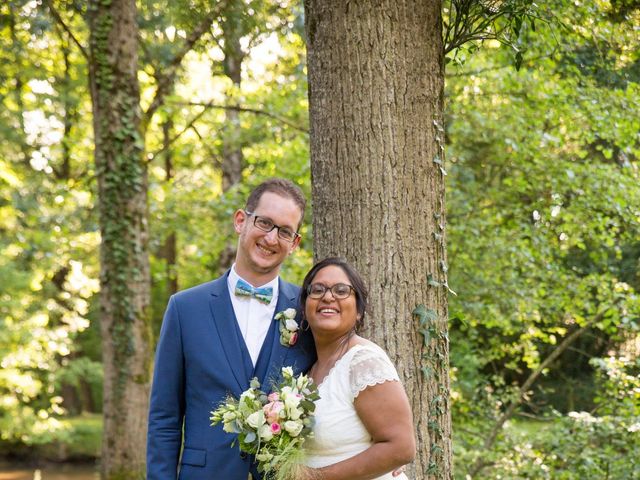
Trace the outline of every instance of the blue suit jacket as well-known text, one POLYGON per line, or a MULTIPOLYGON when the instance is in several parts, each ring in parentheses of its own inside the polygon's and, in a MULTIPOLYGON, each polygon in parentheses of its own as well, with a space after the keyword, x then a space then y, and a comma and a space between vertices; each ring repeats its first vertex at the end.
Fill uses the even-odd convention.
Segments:
MULTIPOLYGON (((296 374, 308 370, 316 357, 311 331, 302 332, 297 343, 291 347, 281 346, 279 339, 278 321, 273 321, 254 369, 236 321, 227 286, 228 271, 223 277, 181 292, 171 297, 165 315, 157 347, 150 403, 147 450, 147 480, 216 480, 247 480, 249 470, 258 479, 251 457, 240 454, 238 446, 230 447, 236 436, 222 431, 222 425, 210 427, 210 414, 229 394, 237 398, 247 389, 252 376, 258 377, 264 389, 268 389, 272 381, 278 381, 282 366, 292 366, 296 374), (184 446, 181 452, 184 432, 184 446)), ((299 287, 280 280, 276 313, 288 308, 298 309, 299 287)))

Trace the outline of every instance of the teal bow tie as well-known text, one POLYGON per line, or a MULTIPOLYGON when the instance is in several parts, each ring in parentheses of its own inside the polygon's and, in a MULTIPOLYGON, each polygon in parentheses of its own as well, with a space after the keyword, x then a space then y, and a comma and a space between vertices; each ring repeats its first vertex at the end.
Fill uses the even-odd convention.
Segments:
POLYGON ((269 304, 273 296, 273 287, 267 287, 255 288, 242 279, 238 279, 234 292, 236 296, 245 296, 252 297, 265 304, 269 304))

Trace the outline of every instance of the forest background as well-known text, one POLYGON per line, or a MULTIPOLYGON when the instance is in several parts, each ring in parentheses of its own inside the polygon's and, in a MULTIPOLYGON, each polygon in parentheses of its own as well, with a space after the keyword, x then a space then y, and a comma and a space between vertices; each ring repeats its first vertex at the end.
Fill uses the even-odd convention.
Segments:
MULTIPOLYGON (((450 359, 455 471, 456 478, 638 478, 640 451, 640 176, 638 159, 640 152, 640 7, 635 1, 545 1, 524 25, 508 25, 518 32, 507 45, 497 40, 471 41, 447 52, 443 172, 446 178, 450 359)), ((82 2, 9 1, 0 6, 0 339, 0 455, 68 460, 99 456, 103 374, 99 306, 99 224, 87 64, 81 46, 88 38, 82 2)), ((149 115, 145 141, 149 186, 149 241, 151 256, 153 338, 157 337, 168 295, 218 275, 229 266, 235 242, 230 217, 252 187, 268 176, 290 177, 311 197, 308 108, 303 8, 298 2, 221 2, 219 11, 205 5, 139 1, 141 100, 149 115), (211 26, 194 39, 192 35, 203 22, 203 11, 212 16, 211 26), (168 83, 161 104, 154 95, 163 81, 168 83)), ((302 228, 302 246, 284 266, 283 277, 298 284, 312 261, 312 208, 302 228)))

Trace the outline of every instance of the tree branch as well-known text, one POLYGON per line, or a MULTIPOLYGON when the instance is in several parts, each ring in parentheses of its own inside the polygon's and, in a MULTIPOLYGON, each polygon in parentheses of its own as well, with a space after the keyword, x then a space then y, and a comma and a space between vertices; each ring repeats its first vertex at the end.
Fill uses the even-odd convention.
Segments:
MULTIPOLYGON (((603 319, 603 318, 608 309, 604 309, 595 315, 590 321, 567 336, 563 340, 539 366, 536 370, 532 372, 519 389, 517 394, 517 398, 511 402, 509 406, 495 423, 490 433, 486 438, 481 451, 488 451, 492 446, 503 427, 506 421, 512 417, 517 407, 522 404, 529 389, 548 366, 554 361, 578 338, 596 323, 603 319)), ((479 457, 471 468, 468 474, 470 478, 473 478, 487 465, 483 457, 479 457)))
POLYGON ((220 105, 212 104, 208 107, 213 108, 231 110, 242 112, 253 113, 259 115, 266 116, 286 125, 291 128, 306 134, 310 134, 308 128, 298 125, 286 119, 266 111, 260 109, 230 105, 220 105))
POLYGON ((164 152, 178 139, 187 131, 191 128, 198 119, 202 117, 207 110, 205 107, 203 110, 193 117, 181 131, 175 135, 170 138, 163 144, 162 148, 153 153, 149 154, 147 157, 147 161, 148 163, 154 160, 156 156, 164 152))
MULTIPOLYGON (((446 73, 446 78, 464 77, 469 76, 474 76, 479 75, 485 72, 490 72, 499 70, 503 69, 512 68, 512 65, 508 64, 501 65, 496 65, 489 67, 481 68, 474 70, 464 71, 453 73, 446 73)), ((555 49, 550 53, 546 54, 542 54, 535 57, 528 58, 528 62, 535 62, 542 59, 551 58, 558 51, 555 49)))
POLYGON ((177 71, 186 55, 209 29, 226 2, 222 1, 217 3, 217 8, 204 18, 201 23, 197 25, 185 41, 181 48, 171 60, 166 68, 165 73, 156 75, 157 85, 157 89, 151 104, 143 115, 142 122, 142 130, 144 133, 153 115, 163 103, 167 95, 173 87, 177 75, 177 71))
POLYGON ((195 106, 204 106, 206 109, 211 108, 228 110, 232 110, 240 112, 254 113, 255 114, 265 116, 273 119, 288 126, 293 129, 306 134, 310 133, 309 132, 308 128, 296 124, 291 121, 277 115, 264 110, 248 107, 244 107, 237 105, 221 105, 210 102, 206 103, 188 102, 184 105, 195 106))
POLYGON ((510 27, 516 19, 528 18, 546 22, 550 21, 536 14, 536 4, 532 1, 505 1, 487 2, 472 0, 449 0, 448 5, 448 15, 443 34, 443 47, 445 55, 457 49, 470 42, 495 39, 508 46, 516 47, 515 39, 509 37, 504 31, 510 31, 510 27), (500 26, 500 19, 506 19, 505 25, 500 26))
POLYGON ((194 128, 195 122, 201 118, 207 110, 212 108, 251 113, 258 115, 262 115, 273 119, 286 125, 293 129, 306 134, 310 133, 308 129, 295 124, 290 121, 269 112, 255 108, 243 107, 235 105, 219 105, 212 102, 203 103, 193 102, 176 102, 177 105, 196 106, 204 107, 202 111, 195 115, 180 132, 170 138, 168 142, 160 149, 148 155, 148 162, 150 162, 158 155, 162 153, 185 133, 190 129, 194 128))
POLYGON ((45 0, 45 3, 49 9, 56 22, 68 33, 70 37, 77 46, 87 61, 89 61, 89 54, 83 46, 75 36, 71 30, 66 24, 50 0, 45 0))

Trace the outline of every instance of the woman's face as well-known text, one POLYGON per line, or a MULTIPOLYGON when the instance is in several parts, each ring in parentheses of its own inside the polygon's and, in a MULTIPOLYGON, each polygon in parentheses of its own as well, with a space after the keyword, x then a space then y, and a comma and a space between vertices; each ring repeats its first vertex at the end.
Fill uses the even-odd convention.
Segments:
MULTIPOLYGON (((317 299, 307 296, 305 306, 305 316, 313 332, 317 334, 334 334, 336 338, 346 334, 354 328, 358 317, 355 293, 352 289, 347 299, 336 299, 331 291, 327 290, 321 298, 317 299)), ((330 265, 318 271, 310 284, 321 284, 329 288, 340 283, 352 286, 348 277, 340 266, 330 265)))

